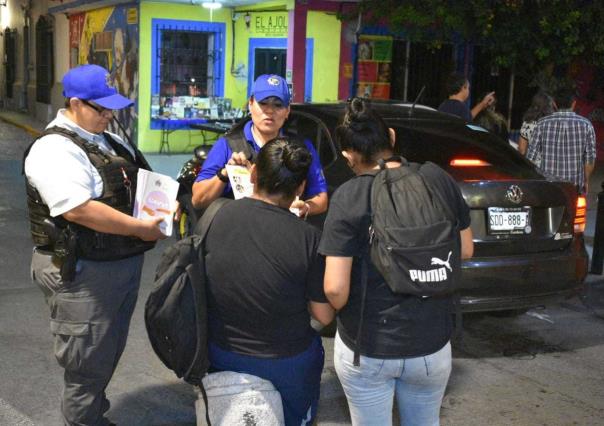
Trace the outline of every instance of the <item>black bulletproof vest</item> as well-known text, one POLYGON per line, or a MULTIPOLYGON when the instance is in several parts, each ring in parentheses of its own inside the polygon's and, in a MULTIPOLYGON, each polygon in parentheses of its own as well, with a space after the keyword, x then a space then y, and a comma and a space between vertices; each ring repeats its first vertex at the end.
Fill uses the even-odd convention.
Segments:
MULTIPOLYGON (((86 227, 66 221, 61 217, 52 218, 38 191, 30 183, 26 177, 26 187, 28 208, 32 238, 36 246, 48 246, 52 250, 53 244, 52 236, 48 225, 53 224, 60 230, 68 226, 76 233, 77 242, 76 253, 78 258, 93 260, 117 260, 140 254, 154 247, 155 242, 145 242, 138 238, 98 232, 86 227)), ((91 163, 97 170, 103 181, 103 193, 96 201, 106 204, 128 215, 132 215, 138 168, 149 167, 139 151, 136 159, 120 144, 114 141, 106 132, 104 136, 117 155, 104 152, 95 144, 88 141, 71 131, 60 127, 54 127, 47 130, 37 139, 30 144, 24 153, 23 164, 33 144, 39 139, 50 134, 58 134, 69 139, 85 152, 91 163)))

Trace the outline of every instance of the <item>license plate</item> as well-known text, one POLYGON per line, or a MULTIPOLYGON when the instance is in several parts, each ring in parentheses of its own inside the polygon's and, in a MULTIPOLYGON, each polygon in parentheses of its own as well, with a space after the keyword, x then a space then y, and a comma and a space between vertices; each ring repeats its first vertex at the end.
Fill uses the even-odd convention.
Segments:
POLYGON ((531 210, 530 207, 504 208, 497 207, 488 207, 488 230, 489 234, 527 234, 531 232, 530 214, 531 210))

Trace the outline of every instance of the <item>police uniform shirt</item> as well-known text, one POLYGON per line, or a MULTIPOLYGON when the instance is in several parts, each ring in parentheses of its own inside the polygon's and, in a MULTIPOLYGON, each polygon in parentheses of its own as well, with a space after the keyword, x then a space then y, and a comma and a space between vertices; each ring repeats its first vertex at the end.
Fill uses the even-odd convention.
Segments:
MULTIPOLYGON (((69 139, 57 134, 45 136, 36 142, 32 147, 25 161, 24 170, 28 180, 38 191, 42 199, 49 208, 51 217, 55 217, 67 212, 89 200, 101 197, 103 190, 103 184, 99 173, 89 160, 85 152, 69 139)), ((102 134, 94 134, 85 130, 64 115, 65 110, 61 109, 54 120, 46 128, 58 126, 72 131, 88 141, 98 145, 101 150, 115 155, 114 151, 102 134)), ((110 133, 111 137, 126 148, 134 156, 133 150, 117 135, 110 133)))
MULTIPOLYGON (((196 179, 196 182, 213 178, 219 170, 225 166, 231 157, 232 152, 225 137, 221 137, 216 142, 208 154, 207 158, 204 162, 203 167, 196 179)), ((323 192, 327 192, 327 185, 317 153, 310 141, 306 140, 304 142, 312 157, 312 161, 307 176, 305 190, 303 196, 305 200, 323 192)), ((256 152, 260 151, 260 147, 256 142, 251 131, 252 122, 251 120, 244 125, 243 131, 245 138, 256 152)), ((223 196, 233 192, 229 182, 223 192, 223 196)))

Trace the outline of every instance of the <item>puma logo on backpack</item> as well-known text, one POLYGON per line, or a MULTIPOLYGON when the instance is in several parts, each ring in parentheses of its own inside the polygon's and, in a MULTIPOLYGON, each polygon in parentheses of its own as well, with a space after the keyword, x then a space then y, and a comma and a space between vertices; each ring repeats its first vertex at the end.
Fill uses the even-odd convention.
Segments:
POLYGON ((449 261, 452 254, 452 251, 449 252, 446 262, 436 257, 433 257, 431 260, 431 264, 434 265, 439 265, 444 266, 452 272, 453 271, 450 265, 449 261))
POLYGON ((372 262, 384 278, 393 293, 409 294, 426 297, 441 295, 453 292, 456 288, 461 270, 459 226, 455 217, 438 188, 426 181, 421 171, 421 167, 438 167, 430 162, 423 165, 408 162, 399 156, 402 163, 401 167, 385 168, 385 162, 380 160, 380 171, 375 174, 371 192, 372 224, 370 230, 370 254, 372 262))

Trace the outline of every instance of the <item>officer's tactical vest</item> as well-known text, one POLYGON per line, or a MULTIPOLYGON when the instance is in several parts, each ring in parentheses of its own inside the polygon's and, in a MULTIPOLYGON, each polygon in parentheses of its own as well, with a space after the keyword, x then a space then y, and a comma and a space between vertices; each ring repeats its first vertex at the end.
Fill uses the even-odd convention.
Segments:
MULTIPOLYGON (((76 253, 78 258, 92 260, 117 260, 140 254, 154 247, 155 242, 146 242, 138 238, 98 232, 86 227, 67 221, 60 216, 52 219, 47 205, 45 205, 39 193, 26 178, 27 199, 31 233, 35 246, 43 246, 53 251, 53 243, 48 226, 49 222, 54 225, 60 230, 68 226, 76 233, 77 239, 76 253)), ((109 134, 104 134, 107 141, 118 155, 104 152, 95 144, 88 141, 71 131, 60 127, 54 127, 47 130, 26 149, 23 159, 23 164, 33 144, 39 139, 50 134, 58 134, 69 139, 84 151, 92 164, 97 170, 103 182, 103 192, 101 196, 94 200, 110 206, 128 215, 132 215, 136 184, 138 167, 149 168, 139 151, 135 160, 127 149, 113 140, 109 134)))

